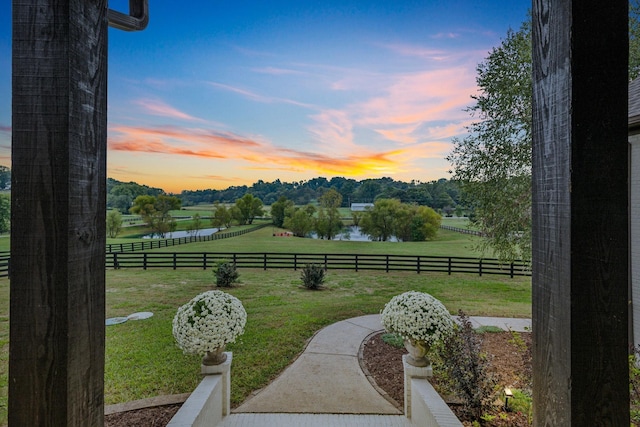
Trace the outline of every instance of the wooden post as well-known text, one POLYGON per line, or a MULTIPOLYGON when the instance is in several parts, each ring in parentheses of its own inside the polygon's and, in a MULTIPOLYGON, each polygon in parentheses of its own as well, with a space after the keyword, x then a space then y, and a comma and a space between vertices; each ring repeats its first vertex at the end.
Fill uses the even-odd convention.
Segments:
POLYGON ((10 305, 9 426, 103 426, 103 408, 105 301, 107 71, 107 0, 13 0, 12 161, 11 300, 10 305))
POLYGON ((628 2, 624 0, 533 0, 533 240, 534 426, 629 426, 628 327, 628 194, 627 185, 628 167, 627 120, 628 2))

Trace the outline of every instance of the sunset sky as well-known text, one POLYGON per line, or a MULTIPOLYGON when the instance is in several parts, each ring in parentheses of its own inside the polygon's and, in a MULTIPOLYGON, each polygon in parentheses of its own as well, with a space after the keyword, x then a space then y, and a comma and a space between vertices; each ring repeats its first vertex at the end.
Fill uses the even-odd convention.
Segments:
MULTIPOLYGON (((109 28, 108 135, 108 176, 123 181, 133 181, 173 192, 249 184, 259 180, 301 181, 316 177, 342 176, 359 180, 386 176, 403 181, 448 178, 449 163, 443 158, 451 151, 451 138, 464 135, 471 118, 464 110, 476 92, 475 69, 492 47, 497 46, 509 28, 518 29, 532 3, 528 0, 478 1, 331 0, 317 1, 294 0, 246 1, 193 0, 185 2, 149 0, 150 22, 147 29, 137 34, 109 28)), ((11 124, 11 1, 0 2, 0 164, 10 166, 11 124)), ((110 8, 127 12, 128 0, 110 1, 110 8)))

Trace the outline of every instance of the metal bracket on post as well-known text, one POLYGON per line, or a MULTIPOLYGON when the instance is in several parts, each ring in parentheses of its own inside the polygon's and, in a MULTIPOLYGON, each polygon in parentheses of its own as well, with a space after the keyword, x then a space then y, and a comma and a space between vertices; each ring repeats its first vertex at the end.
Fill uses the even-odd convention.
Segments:
POLYGON ((109 26, 126 31, 139 31, 145 29, 149 21, 148 4, 148 0, 129 0, 129 15, 108 8, 108 20, 109 26))

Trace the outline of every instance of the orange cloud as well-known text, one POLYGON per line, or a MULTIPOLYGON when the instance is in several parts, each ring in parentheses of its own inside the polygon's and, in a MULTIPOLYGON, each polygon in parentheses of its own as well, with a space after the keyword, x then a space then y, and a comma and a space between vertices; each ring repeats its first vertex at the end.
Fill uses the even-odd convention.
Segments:
POLYGON ((357 176, 386 174, 390 175, 400 170, 402 162, 433 155, 421 145, 377 152, 354 146, 345 145, 341 153, 330 150, 324 150, 320 153, 275 146, 270 143, 227 133, 208 130, 173 127, 146 128, 140 127, 114 126, 110 130, 109 149, 113 151, 146 153, 196 157, 206 159, 244 162, 244 169, 301 171, 349 176, 357 176))
POLYGON ((109 149, 117 151, 131 151, 172 154, 179 154, 202 157, 215 158, 227 158, 230 151, 242 147, 259 147, 263 144, 251 139, 243 138, 228 132, 218 132, 209 130, 185 128, 169 126, 159 127, 143 127, 115 126, 109 129, 116 134, 108 137, 109 149), (188 144, 204 145, 213 149, 187 148, 188 144))

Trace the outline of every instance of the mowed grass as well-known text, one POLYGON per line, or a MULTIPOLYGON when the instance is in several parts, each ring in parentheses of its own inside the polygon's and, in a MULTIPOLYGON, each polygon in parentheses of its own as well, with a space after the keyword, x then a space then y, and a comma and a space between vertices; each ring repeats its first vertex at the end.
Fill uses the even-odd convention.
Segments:
MULTIPOLYGON (((477 237, 441 229, 434 240, 423 242, 376 242, 366 241, 362 242, 349 240, 333 241, 291 237, 281 237, 276 235, 284 230, 273 227, 266 227, 259 230, 237 237, 226 239, 160 248, 153 251, 162 252, 229 252, 244 253, 248 252, 306 253, 319 253, 382 254, 435 256, 481 257, 479 253, 474 248, 477 237)), ((230 231, 240 228, 232 227, 230 231)))
MULTIPOLYGON (((390 274, 375 272, 328 272, 325 288, 320 291, 310 291, 302 287, 300 273, 290 270, 241 270, 241 283, 227 291, 242 300, 249 316, 245 335, 228 349, 234 352, 232 371, 232 403, 239 404, 253 391, 266 385, 301 352, 307 340, 320 328, 340 320, 361 315, 378 313, 392 296, 410 290, 426 291, 437 297, 454 313, 461 309, 472 315, 531 317, 530 280, 438 274, 420 275, 414 273, 390 274)), ((199 381, 199 357, 183 355, 175 345, 171 332, 171 322, 177 307, 199 293, 214 288, 212 271, 197 270, 161 271, 118 270, 108 272, 107 317, 123 316, 139 311, 152 311, 155 315, 148 320, 132 321, 107 328, 106 403, 115 403, 164 394, 184 393, 193 390, 199 381)))
MULTIPOLYGON (((325 288, 320 291, 309 291, 302 287, 299 270, 245 270, 240 272, 240 284, 226 291, 240 298, 249 314, 245 335, 227 349, 233 351, 232 380, 232 405, 238 405, 253 391, 265 386, 283 370, 303 349, 308 339, 319 329, 334 322, 359 315, 379 313, 391 297, 408 290, 425 291, 439 298, 454 315, 460 308, 471 315, 531 317, 531 278, 510 279, 506 277, 463 275, 339 271, 328 270, 325 288)), ((106 327, 105 404, 112 404, 161 395, 191 392, 201 379, 199 372, 200 359, 196 356, 185 355, 176 347, 171 330, 171 322, 178 307, 199 293, 214 288, 214 276, 210 270, 182 269, 132 270, 108 270, 106 274, 106 317, 125 316, 135 312, 150 311, 155 314, 152 318, 106 327)), ((332 242, 293 238, 273 237, 271 227, 239 237, 212 242, 171 247, 162 250, 238 252, 340 252, 393 253, 474 256, 469 247, 469 236, 441 231, 436 241, 419 243, 354 242, 332 242)), ((9 281, 0 278, 0 426, 7 423, 9 313, 9 281)))

